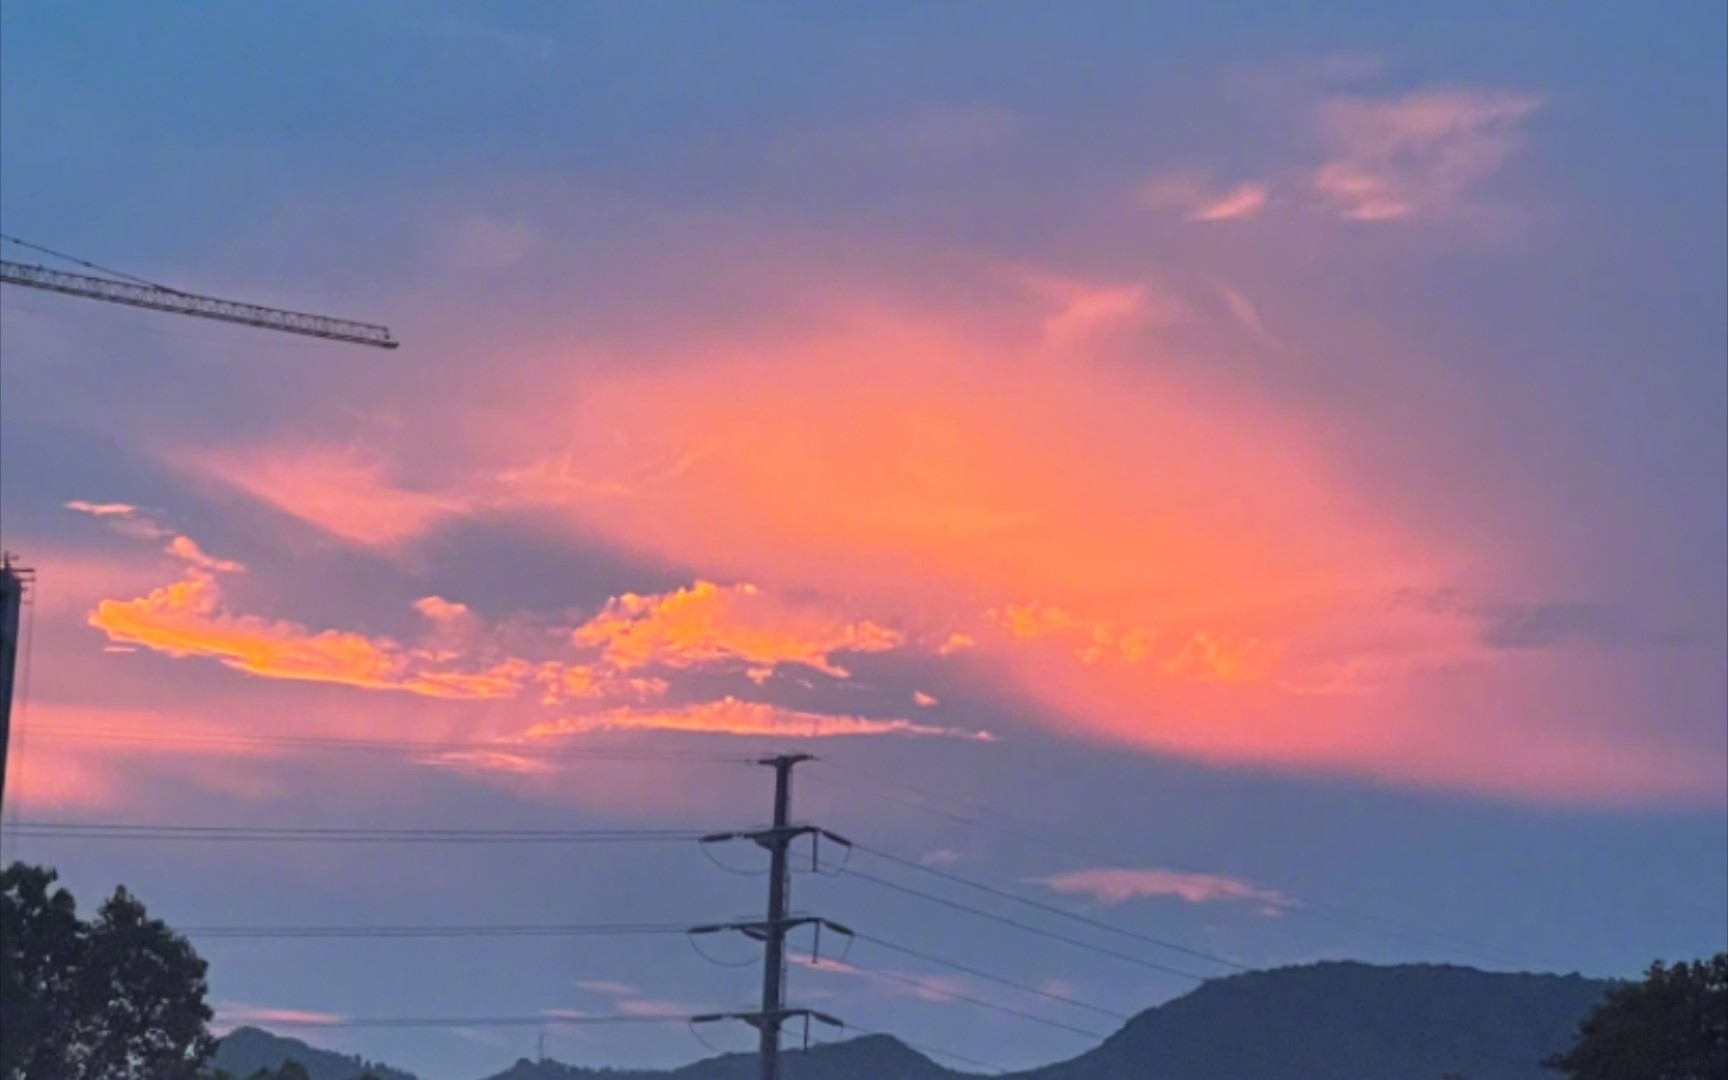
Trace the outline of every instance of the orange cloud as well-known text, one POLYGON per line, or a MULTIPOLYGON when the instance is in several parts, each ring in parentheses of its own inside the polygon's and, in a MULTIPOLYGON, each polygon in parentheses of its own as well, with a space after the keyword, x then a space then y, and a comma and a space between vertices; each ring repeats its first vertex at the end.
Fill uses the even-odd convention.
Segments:
POLYGON ((876 719, 805 712, 727 697, 718 701, 667 709, 622 708, 535 724, 525 734, 532 739, 608 731, 670 731, 748 736, 768 736, 800 739, 882 735, 934 736, 990 741, 990 734, 922 724, 903 719, 876 719))
POLYGON ((575 630, 572 639, 578 647, 599 649, 603 663, 623 673, 656 664, 681 668, 733 661, 742 663, 761 678, 779 664, 797 664, 843 679, 850 674, 833 660, 834 654, 885 652, 901 646, 904 634, 871 621, 842 619, 812 607, 786 604, 750 584, 723 586, 699 580, 690 587, 655 596, 626 594, 610 601, 603 610, 575 630))
POLYGON ((1035 880, 1059 893, 1088 896, 1101 904, 1118 905, 1138 898, 1172 896, 1191 904, 1249 900, 1276 908, 1294 907, 1295 901, 1281 893, 1229 877, 1156 868, 1133 869, 1117 868, 1098 868, 1070 872, 1035 880))
MULTIPOLYGON (((996 692, 1026 698, 1061 733, 1232 767, 1248 766, 1548 801, 1721 800, 1721 771, 1642 724, 1637 679, 1602 663, 1594 694, 1578 697, 1579 670, 1551 668, 1542 655, 1487 656, 1460 618, 1388 612, 1398 590, 1487 583, 1509 572, 1508 539, 1487 528, 1441 529, 1411 500, 1389 498, 1359 461, 1362 432, 1337 426, 1304 388, 1265 376, 1263 354, 1235 355, 1173 335, 1120 354, 1046 332, 1053 299, 1024 289, 965 310, 817 283, 804 285, 796 322, 624 347, 546 347, 486 383, 511 425, 443 425, 431 490, 465 493, 402 520, 423 531, 463 513, 509 514, 711 580, 758 582, 765 597, 809 596, 826 621, 788 645, 761 627, 677 631, 649 597, 639 613, 596 617, 593 664, 534 683, 597 702, 612 640, 621 663, 642 674, 655 656, 705 656, 761 673, 780 663, 843 671, 847 647, 832 628, 867 621, 934 648, 996 692), (1032 598, 1079 621, 1062 633, 1019 638, 986 616, 1032 598)), ((1511 146, 1526 105, 1456 106, 1427 110, 1338 109, 1334 159, 1374 169, 1426 205, 1445 203, 1511 146)), ((565 729, 774 730, 768 707, 721 703, 662 710, 625 709, 577 718, 565 729)), ((380 505, 425 502, 375 470, 380 505)), ((1215 315, 1250 330, 1258 314, 1225 296, 1215 315)), ((746 601, 729 593, 687 603, 681 619, 746 601)), ((304 519, 321 520, 320 487, 306 485, 304 519)), ((1208 304, 1191 304, 1183 323, 1208 317, 1208 304)))
POLYGON ((1429 670, 1486 659, 1446 644, 1456 626, 1407 627, 1385 609, 1398 589, 1463 579, 1494 569, 1486 538, 1450 536, 1389 515, 1311 415, 1265 397, 1226 364, 1193 362, 1175 351, 1120 362, 1047 348, 1036 305, 1019 322, 836 299, 813 329, 791 335, 681 342, 675 354, 612 364, 588 355, 563 394, 539 385, 509 443, 476 448, 478 455, 529 461, 499 471, 500 485, 540 467, 560 483, 511 488, 523 508, 582 537, 721 578, 759 582, 765 591, 836 597, 920 641, 973 640, 967 667, 1043 705, 1049 723, 1067 732, 1202 760, 1542 798, 1613 799, 1720 793, 1694 760, 1648 742, 1631 720, 1584 728, 1551 711, 1527 708, 1554 687, 1534 666, 1515 676, 1519 723, 1506 727, 1494 712, 1429 704, 1415 688, 1429 670), (1093 628, 1024 643, 983 616, 1031 598, 1093 628), (1333 676, 1351 665, 1384 684, 1377 694, 1348 694, 1333 676))
POLYGON ((1229 640, 1207 633, 1196 633, 1187 640, 1179 651, 1163 663, 1164 670, 1172 674, 1207 681, 1232 682, 1256 681, 1270 677, 1282 654, 1282 646, 1254 640, 1229 640))
POLYGON ((138 645, 176 657, 201 656, 213 658, 227 666, 259 677, 343 684, 367 689, 394 690, 440 698, 497 698, 514 696, 530 674, 526 663, 509 659, 482 671, 437 670, 421 656, 389 639, 342 631, 313 632, 299 624, 231 613, 225 609, 219 575, 243 573, 241 564, 209 557, 189 537, 180 536, 168 548, 187 564, 184 578, 132 600, 102 600, 87 621, 114 642, 138 645))

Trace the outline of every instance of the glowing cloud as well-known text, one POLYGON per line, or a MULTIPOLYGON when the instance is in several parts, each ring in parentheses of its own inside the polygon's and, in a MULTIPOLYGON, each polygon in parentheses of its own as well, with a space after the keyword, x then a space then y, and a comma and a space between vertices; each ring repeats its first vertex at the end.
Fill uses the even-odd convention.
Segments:
POLYGON ((841 679, 850 673, 833 660, 835 653, 869 653, 893 650, 904 642, 902 633, 866 620, 846 620, 813 608, 789 605, 748 584, 725 587, 701 580, 690 587, 658 596, 622 595, 572 633, 577 647, 599 649, 603 661, 616 671, 627 672, 656 664, 680 668, 734 661, 744 664, 760 680, 780 664, 798 664, 841 679))
POLYGON ((1175 897, 1191 904, 1249 900, 1274 908, 1294 907, 1295 901, 1280 892, 1255 886, 1241 880, 1217 875, 1160 869, 1099 868, 1075 871, 1035 880, 1059 893, 1088 896, 1100 904, 1117 905, 1144 897, 1175 897))
POLYGON ((109 517, 130 517, 138 512, 138 508, 130 504, 120 503, 96 503, 80 500, 73 500, 64 504, 64 508, 100 518, 109 517))
POLYGON ((522 687, 531 669, 524 662, 508 660, 481 671, 439 670, 424 657, 390 640, 343 631, 313 632, 299 624, 227 612, 219 575, 243 573, 243 565, 207 555, 189 537, 176 537, 168 550, 187 564, 183 578, 134 600, 102 600, 88 618, 89 624, 105 633, 111 641, 136 645, 177 657, 210 656, 231 668, 265 678, 334 683, 377 690, 396 690, 440 698, 497 698, 514 696, 522 687))

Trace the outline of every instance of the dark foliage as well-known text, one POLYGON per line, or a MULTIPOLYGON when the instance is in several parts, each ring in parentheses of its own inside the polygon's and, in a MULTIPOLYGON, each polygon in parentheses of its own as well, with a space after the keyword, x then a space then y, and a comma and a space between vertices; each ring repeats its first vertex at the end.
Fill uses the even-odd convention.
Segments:
POLYGON ((1570 1051, 1549 1061, 1550 1067, 1576 1080, 1728 1080, 1728 952, 1705 961, 1667 966, 1659 962, 1650 968, 1643 981, 1616 989, 1583 1021, 1578 1042, 1570 1051))
POLYGON ((216 1045, 207 1029, 212 1014, 205 1004, 206 965, 184 939, 148 916, 143 904, 120 887, 89 922, 78 919, 74 897, 56 883, 54 870, 17 863, 0 872, 0 1014, 6 1018, 0 1043, 0 1077, 4 1080, 193 1080, 216 1045))

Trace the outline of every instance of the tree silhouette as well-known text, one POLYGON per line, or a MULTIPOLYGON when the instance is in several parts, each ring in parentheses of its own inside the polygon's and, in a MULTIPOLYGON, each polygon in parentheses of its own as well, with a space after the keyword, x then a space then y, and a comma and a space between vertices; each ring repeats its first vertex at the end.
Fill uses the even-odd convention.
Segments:
POLYGON ((0 874, 0 1010, 5 1014, 5 1039, 0 1041, 0 1080, 43 1077, 58 1080, 192 1080, 215 1047, 207 1027, 212 1014, 204 1002, 206 965, 184 939, 148 916, 144 906, 122 887, 101 906, 93 922, 79 920, 71 893, 55 885, 58 876, 50 869, 15 863, 0 874))
POLYGON ((1643 981, 1618 988, 1582 1023, 1579 1041, 1569 1052, 1549 1060, 1547 1066, 1577 1080, 1721 1080, 1728 1075, 1728 953, 1720 953, 1710 960, 1666 966, 1659 962, 1652 965, 1643 981))

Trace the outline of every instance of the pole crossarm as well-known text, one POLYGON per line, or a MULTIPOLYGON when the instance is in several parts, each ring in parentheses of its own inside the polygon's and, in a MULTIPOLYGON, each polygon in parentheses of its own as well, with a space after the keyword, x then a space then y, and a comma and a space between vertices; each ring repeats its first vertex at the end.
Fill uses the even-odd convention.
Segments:
POLYGON ((804 926, 814 925, 853 939, 857 936, 852 929, 833 920, 818 916, 789 916, 772 923, 762 920, 751 920, 702 925, 690 928, 687 932, 691 936, 731 932, 737 932, 758 941, 765 941, 777 930, 781 935, 804 926))
POLYGON ((220 299, 156 286, 51 269, 46 267, 0 260, 0 283, 23 286, 90 299, 102 300, 150 310, 195 316, 229 323, 393 350, 399 345, 385 326, 220 299))
POLYGON ((708 834, 699 838, 699 843, 706 844, 743 840, 749 840, 770 851, 779 843, 786 843, 806 835, 815 835, 850 849, 854 846, 850 840, 828 829, 812 825, 786 825, 754 830, 742 830, 708 834))
POLYGON ((812 1019, 837 1029, 845 1029, 844 1022, 829 1014, 812 1009, 795 1007, 764 1011, 732 1012, 703 1014, 692 1017, 689 1022, 695 1024, 729 1021, 743 1022, 761 1031, 777 1032, 785 1020, 800 1018, 812 1019))

